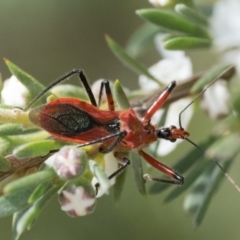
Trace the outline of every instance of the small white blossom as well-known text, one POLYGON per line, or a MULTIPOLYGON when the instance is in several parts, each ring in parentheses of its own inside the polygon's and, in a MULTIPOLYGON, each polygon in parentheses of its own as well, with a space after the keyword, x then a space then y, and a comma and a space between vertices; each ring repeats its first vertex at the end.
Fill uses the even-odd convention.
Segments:
POLYGON ((203 100, 201 102, 201 106, 208 114, 212 119, 216 119, 225 116, 229 113, 229 107, 228 103, 229 99, 229 93, 226 87, 227 83, 224 81, 219 80, 211 86, 204 94, 203 96, 203 100))
POLYGON ((149 0, 149 2, 153 5, 157 7, 163 7, 168 5, 172 3, 172 0, 149 0))
POLYGON ((215 3, 213 10, 212 22, 212 29, 216 39, 215 43, 220 49, 224 49, 232 47, 239 47, 240 43, 240 30, 239 32, 240 26, 240 1, 238 0, 221 0, 215 3))
POLYGON ((4 104, 13 106, 22 107, 26 106, 26 103, 28 91, 26 87, 14 76, 11 76, 10 78, 4 81, 3 85, 3 89, 1 93, 2 101, 4 104))
POLYGON ((236 66, 238 74, 240 74, 240 30, 239 32, 240 26, 240 0, 222 0, 217 2, 214 6, 213 11, 211 24, 214 35, 214 42, 217 49, 223 52, 222 58, 223 62, 233 64, 236 66))

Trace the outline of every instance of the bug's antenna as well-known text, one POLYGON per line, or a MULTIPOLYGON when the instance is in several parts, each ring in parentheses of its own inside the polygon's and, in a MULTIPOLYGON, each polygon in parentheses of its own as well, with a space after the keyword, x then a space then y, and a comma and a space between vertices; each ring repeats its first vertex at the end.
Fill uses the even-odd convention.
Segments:
MULTIPOLYGON (((226 76, 227 73, 228 75, 230 71, 234 69, 234 66, 230 66, 219 75, 207 86, 186 106, 180 113, 179 116, 179 127, 182 129, 181 119, 182 115, 186 109, 190 106, 211 86, 218 80, 226 76)), ((186 137, 187 138, 183 138, 198 149, 214 162, 220 169, 224 174, 232 185, 236 188, 238 192, 240 192, 240 188, 233 179, 224 169, 217 160, 213 158, 213 157, 206 153, 207 152, 191 140, 190 139, 186 137)))
POLYGON ((203 95, 203 93, 215 83, 215 82, 221 78, 226 77, 227 73, 228 75, 230 71, 234 69, 234 66, 232 65, 226 69, 220 74, 208 85, 190 102, 180 113, 179 116, 179 126, 182 130, 183 129, 182 125, 181 120, 182 115, 188 107, 192 105, 198 98, 200 98, 201 95, 203 95))
POLYGON ((207 155, 206 151, 199 146, 191 140, 188 138, 183 138, 190 143, 198 149, 203 153, 209 158, 215 162, 215 163, 221 170, 227 178, 232 185, 236 188, 238 192, 240 192, 240 188, 236 183, 232 177, 225 171, 218 161, 208 154, 207 155))

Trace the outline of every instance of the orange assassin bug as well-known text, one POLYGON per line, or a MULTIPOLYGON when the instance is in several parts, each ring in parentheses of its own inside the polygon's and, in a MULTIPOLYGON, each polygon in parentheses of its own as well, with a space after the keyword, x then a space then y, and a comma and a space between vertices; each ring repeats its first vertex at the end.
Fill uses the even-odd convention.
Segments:
MULTIPOLYGON (((158 129, 151 123, 151 119, 158 109, 160 109, 172 91, 176 86, 176 82, 172 81, 149 108, 140 120, 132 108, 116 112, 109 82, 107 80, 103 80, 100 87, 98 104, 89 85, 87 79, 82 70, 74 69, 45 88, 40 94, 35 97, 23 111, 27 111, 35 102, 54 86, 60 83, 75 74, 78 74, 80 80, 88 96, 90 103, 80 100, 72 98, 59 98, 41 106, 32 109, 29 113, 29 118, 33 123, 47 131, 55 138, 71 142, 78 143, 77 147, 81 147, 99 143, 99 153, 108 153, 112 151, 115 157, 121 165, 116 171, 109 176, 109 180, 120 173, 130 164, 130 160, 122 153, 133 149, 137 149, 139 154, 152 166, 170 178, 154 178, 148 175, 144 175, 144 179, 172 184, 182 185, 184 182, 184 177, 172 169, 157 160, 145 152, 143 149, 159 139, 165 139, 174 142, 178 139, 185 139, 203 152, 206 152, 188 138, 189 134, 181 125, 181 115, 189 106, 219 78, 218 77, 209 85, 191 102, 183 109, 179 115, 179 128, 172 126, 158 129), (100 107, 104 88, 107 98, 108 110, 101 110, 100 107)), ((216 160, 210 157, 220 168, 228 179, 235 187, 239 192, 240 189, 229 175, 225 171, 216 160)))

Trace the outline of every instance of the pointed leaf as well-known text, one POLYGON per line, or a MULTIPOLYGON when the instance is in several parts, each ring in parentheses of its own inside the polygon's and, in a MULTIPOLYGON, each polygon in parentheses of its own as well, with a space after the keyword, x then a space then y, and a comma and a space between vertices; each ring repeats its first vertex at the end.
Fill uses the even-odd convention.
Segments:
POLYGON ((211 46, 211 40, 202 38, 192 37, 176 37, 174 38, 169 39, 171 40, 164 41, 164 43, 163 45, 165 49, 172 50, 185 50, 202 48, 206 48, 211 46))
POLYGON ((26 176, 11 182, 7 184, 4 188, 4 192, 7 193, 21 192, 22 191, 25 189, 27 189, 35 187, 36 188, 39 184, 51 181, 53 179, 57 176, 55 172, 51 169, 47 169, 47 170, 37 172, 26 176))
POLYGON ((195 23, 200 24, 207 26, 208 24, 208 19, 203 15, 199 12, 194 10, 194 9, 189 7, 182 3, 180 3, 175 6, 175 10, 177 13, 185 18, 195 22, 195 23))
POLYGON ((0 214, 0 218, 8 216, 13 214, 23 208, 28 206, 28 199, 32 192, 33 192, 34 188, 30 188, 19 192, 14 192, 10 194, 5 195, 0 197, 0 207, 1 209, 0 214))
POLYGON ((117 58, 125 65, 132 70, 138 74, 142 74, 146 76, 159 84, 160 84, 159 80, 157 79, 149 73, 146 67, 141 64, 135 59, 132 57, 119 45, 111 38, 108 36, 106 36, 106 40, 109 47, 117 58))
POLYGON ((145 181, 143 177, 143 173, 141 157, 140 156, 136 150, 135 150, 131 151, 132 166, 134 179, 136 184, 137 188, 141 195, 146 196, 147 196, 145 186, 145 181))
POLYGON ((41 197, 42 197, 44 193, 48 190, 50 186, 49 182, 45 183, 43 183, 37 186, 29 198, 28 201, 29 204, 32 204, 41 197))
POLYGON ((136 57, 140 55, 145 51, 151 46, 153 46, 154 42, 153 41, 154 37, 157 33, 161 32, 159 28, 160 27, 158 27, 152 24, 146 23, 145 24, 135 31, 132 35, 128 41, 126 48, 126 51, 132 56, 136 57))
POLYGON ((52 196, 56 193, 59 188, 59 186, 54 186, 48 191, 39 199, 31 206, 28 209, 21 213, 21 214, 14 222, 14 230, 15 236, 19 237, 24 231, 29 230, 32 226, 36 219, 39 215, 43 207, 50 201, 52 196))
POLYGON ((12 239, 14 240, 18 240, 20 238, 20 234, 18 234, 16 227, 16 225, 21 218, 28 209, 29 208, 24 208, 26 209, 23 209, 15 213, 14 213, 12 221, 12 239))
POLYGON ((28 158, 33 158, 39 156, 44 156, 48 154, 51 150, 55 150, 59 149, 62 145, 63 144, 53 140, 44 140, 40 141, 37 141, 29 143, 27 143, 18 147, 19 148, 14 149, 13 153, 15 157, 19 158, 17 159, 28 158))
POLYGON ((127 98, 125 93, 124 92, 120 83, 119 80, 116 80, 113 86, 113 94, 114 98, 118 104, 121 110, 125 110, 130 108, 130 104, 127 98))
POLYGON ((29 130, 23 129, 22 125, 18 124, 11 123, 8 123, 0 125, 0 135, 13 135, 24 134, 34 132, 37 130, 35 129, 27 129, 29 130))
POLYGON ((31 97, 30 99, 32 99, 42 91, 45 87, 33 77, 21 69, 13 63, 7 59, 4 59, 10 71, 28 90, 31 97))
POLYGON ((115 204, 118 205, 124 185, 127 173, 127 169, 126 169, 120 173, 116 178, 116 179, 115 183, 113 187, 114 195, 115 204))
POLYGON ((143 9, 141 10, 137 10, 137 14, 141 17, 152 23, 153 23, 161 27, 167 31, 171 33, 183 33, 192 36, 209 39, 210 38, 208 32, 203 28, 199 25, 197 25, 197 24, 187 20, 169 11, 156 9, 143 9))
MULTIPOLYGON (((194 218, 193 223, 195 227, 199 226, 201 223, 204 217, 209 206, 211 200, 214 194, 218 188, 219 188, 220 184, 224 178, 224 175, 219 167, 213 165, 205 171, 205 173, 200 176, 194 184, 194 188, 192 192, 186 197, 184 203, 184 207, 185 211, 189 212, 194 213, 194 218)), ((232 162, 233 161, 227 161, 223 166, 226 171, 229 167, 232 162)))

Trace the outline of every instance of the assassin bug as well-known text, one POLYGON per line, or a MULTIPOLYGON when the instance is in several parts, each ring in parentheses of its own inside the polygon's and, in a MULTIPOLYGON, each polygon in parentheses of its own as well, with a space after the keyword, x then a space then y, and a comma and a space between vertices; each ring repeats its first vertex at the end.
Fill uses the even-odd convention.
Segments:
MULTIPOLYGON (((113 151, 115 157, 121 164, 120 168, 109 176, 109 179, 113 178, 126 168, 130 164, 130 160, 122 153, 133 149, 137 149, 139 154, 152 166, 169 177, 168 179, 158 178, 154 178, 148 175, 143 176, 148 180, 180 185, 184 184, 184 178, 178 173, 157 160, 142 150, 146 147, 159 139, 165 139, 174 142, 178 139, 185 139, 203 152, 203 150, 188 138, 189 134, 182 126, 181 121, 181 116, 184 111, 220 77, 217 78, 183 109, 179 115, 179 128, 172 126, 158 129, 151 123, 151 119, 157 110, 161 108, 176 85, 175 81, 171 82, 146 112, 140 120, 132 108, 121 111, 116 111, 115 108, 110 86, 108 80, 103 80, 100 88, 98 104, 88 83, 87 79, 82 70, 73 70, 55 81, 47 87, 37 96, 30 103, 24 110, 25 112, 41 97, 54 86, 65 80, 74 74, 78 74, 79 78, 85 89, 91 103, 72 98, 60 98, 43 105, 30 110, 29 117, 33 123, 49 132, 53 136, 58 139, 78 143, 77 147, 81 147, 99 143, 99 153, 107 153, 113 151), (107 97, 108 110, 103 110, 99 109, 104 89, 107 97)), ((232 178, 228 175, 216 160, 210 157, 220 168, 234 186, 240 191, 239 187, 235 183, 232 178)))

